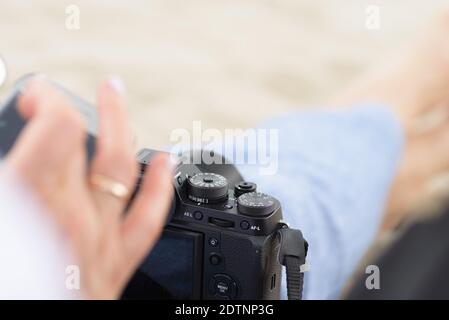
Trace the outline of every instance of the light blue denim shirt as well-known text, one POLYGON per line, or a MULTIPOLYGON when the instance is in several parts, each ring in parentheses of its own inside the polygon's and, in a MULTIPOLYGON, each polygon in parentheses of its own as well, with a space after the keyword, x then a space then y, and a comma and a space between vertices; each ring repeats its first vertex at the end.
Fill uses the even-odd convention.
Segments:
MULTIPOLYGON (((307 261, 310 267, 305 276, 304 299, 337 299, 345 283, 375 236, 382 218, 385 202, 401 156, 404 138, 398 122, 386 107, 374 105, 363 105, 339 112, 323 111, 307 111, 292 113, 274 118, 261 124, 259 128, 273 128, 279 130, 279 146, 278 169, 275 175, 261 175, 258 165, 239 165, 238 167, 246 180, 256 182, 260 191, 274 196, 281 201, 285 220, 293 227, 301 229, 309 244, 309 250, 307 261)), ((285 277, 281 297, 286 299, 285 277)))

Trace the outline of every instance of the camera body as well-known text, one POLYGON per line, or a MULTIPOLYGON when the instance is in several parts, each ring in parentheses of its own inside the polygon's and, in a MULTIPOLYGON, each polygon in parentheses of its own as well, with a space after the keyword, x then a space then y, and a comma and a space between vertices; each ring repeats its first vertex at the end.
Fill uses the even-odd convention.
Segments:
MULTIPOLYGON (((227 164, 198 165, 182 162, 177 165, 173 181, 175 195, 169 217, 162 236, 157 245, 143 262, 123 293, 123 299, 280 299, 281 266, 278 260, 280 241, 277 231, 282 227, 282 211, 279 201, 268 195, 257 192, 255 183, 245 182, 233 165, 227 164)), ((142 177, 156 151, 144 149, 138 153, 142 177)))
MULTIPOLYGON (((173 181, 175 195, 169 216, 162 237, 138 269, 123 292, 122 299, 275 299, 280 298, 281 272, 281 263, 286 266, 289 298, 301 298, 303 276, 300 272, 300 265, 305 262, 308 246, 300 231, 290 229, 282 221, 282 211, 279 201, 268 195, 257 192, 255 184, 244 180, 234 166, 223 161, 214 164, 196 163, 192 159, 201 159, 192 150, 189 154, 189 161, 182 161, 178 164, 173 181)), ((0 110, 0 158, 9 152, 26 123, 17 110, 17 102, 31 76, 24 76, 17 83, 13 91, 0 110)), ((87 162, 93 158, 96 145, 97 117, 95 109, 83 100, 55 82, 47 82, 70 99, 73 105, 86 119, 88 138, 86 142, 87 162)), ((140 181, 153 155, 158 152, 144 148, 138 155, 141 168, 141 174, 134 195, 139 191, 140 181)))

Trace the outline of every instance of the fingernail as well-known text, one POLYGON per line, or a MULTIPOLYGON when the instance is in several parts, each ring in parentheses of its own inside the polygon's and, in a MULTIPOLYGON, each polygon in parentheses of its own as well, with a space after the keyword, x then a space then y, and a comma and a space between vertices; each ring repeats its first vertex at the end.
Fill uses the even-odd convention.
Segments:
POLYGON ((123 80, 118 76, 113 76, 109 78, 108 83, 111 88, 118 93, 118 94, 123 95, 126 93, 126 89, 123 80))
POLYGON ((25 78, 24 79, 24 80, 20 82, 21 84, 21 90, 25 90, 26 91, 31 89, 32 87, 39 86, 46 81, 47 81, 47 78, 45 74, 33 74, 25 78))
POLYGON ((30 82, 42 82, 47 80, 47 76, 45 74, 39 73, 38 74, 32 75, 30 79, 30 82))

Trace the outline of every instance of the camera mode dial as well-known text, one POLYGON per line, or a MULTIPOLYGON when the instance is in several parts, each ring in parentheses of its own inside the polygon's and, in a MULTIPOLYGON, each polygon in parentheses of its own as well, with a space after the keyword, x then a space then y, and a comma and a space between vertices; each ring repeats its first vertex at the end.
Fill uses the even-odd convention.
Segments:
POLYGON ((187 187, 188 198, 193 201, 203 203, 214 203, 219 202, 225 200, 228 196, 228 182, 226 178, 218 174, 212 173, 198 173, 193 176, 188 178, 188 182, 187 187))
POLYGON ((248 216, 258 217, 262 217, 270 215, 276 208, 276 202, 274 198, 266 194, 258 192, 249 192, 251 193, 246 193, 242 195, 238 198, 238 209, 241 214, 248 216))

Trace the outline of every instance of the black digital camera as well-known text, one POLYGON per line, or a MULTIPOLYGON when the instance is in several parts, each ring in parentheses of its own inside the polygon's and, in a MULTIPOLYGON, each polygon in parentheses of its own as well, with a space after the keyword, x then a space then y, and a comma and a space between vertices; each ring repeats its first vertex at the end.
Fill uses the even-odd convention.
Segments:
MULTIPOLYGON (((255 183, 244 181, 234 166, 229 164, 191 164, 182 162, 177 166, 173 181, 175 192, 175 197, 167 224, 160 241, 141 265, 123 294, 123 298, 162 299, 278 299, 280 294, 281 268, 278 258, 280 247, 279 229, 283 226, 281 205, 278 200, 271 196, 257 191, 255 183)), ((148 149, 142 149, 138 155, 142 176, 156 151, 148 149)))
MULTIPOLYGON (((281 265, 286 265, 287 285, 289 299, 300 299, 302 294, 303 275, 300 268, 305 262, 308 245, 299 230, 290 229, 282 220, 282 212, 280 202, 272 196, 258 192, 255 184, 244 180, 232 164, 192 164, 192 159, 203 159, 189 151, 187 159, 185 153, 177 167, 173 181, 175 195, 167 223, 160 241, 145 259, 128 284, 121 296, 125 299, 278 299, 280 295, 281 275, 281 265)), ((8 153, 25 124, 16 107, 17 102, 30 76, 20 79, 13 92, 0 110, 0 158, 8 153)), ((86 119, 89 133, 86 145, 89 161, 95 153, 97 117, 95 109, 78 97, 56 83, 49 81, 49 83, 66 95, 86 119)), ((139 191, 140 182, 156 151, 145 149, 138 153, 138 160, 141 166, 141 173, 134 195, 139 191)))

